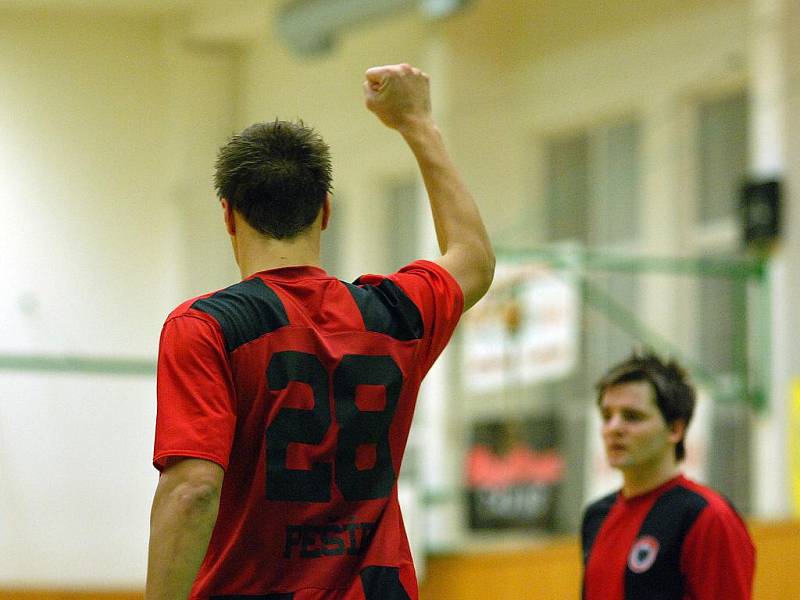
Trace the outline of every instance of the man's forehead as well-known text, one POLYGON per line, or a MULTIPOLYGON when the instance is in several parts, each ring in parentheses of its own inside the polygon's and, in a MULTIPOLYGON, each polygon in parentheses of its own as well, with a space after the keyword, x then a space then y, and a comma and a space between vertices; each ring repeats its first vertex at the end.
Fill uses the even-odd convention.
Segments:
POLYGON ((601 408, 618 405, 657 408, 655 400, 655 389, 651 382, 644 380, 637 380, 610 385, 604 390, 599 403, 601 408))

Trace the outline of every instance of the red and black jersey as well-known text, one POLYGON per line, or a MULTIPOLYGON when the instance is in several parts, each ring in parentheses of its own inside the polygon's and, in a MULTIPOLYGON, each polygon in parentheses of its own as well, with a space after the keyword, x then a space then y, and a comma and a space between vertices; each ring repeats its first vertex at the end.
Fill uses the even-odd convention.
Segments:
POLYGON ((582 532, 584 567, 583 599, 588 600, 745 600, 751 599, 755 557, 754 547, 743 521, 727 500, 714 491, 681 475, 655 489, 639 496, 626 498, 618 491, 591 504, 584 513, 582 532))
POLYGON ((366 275, 351 284, 340 282, 317 267, 291 267, 264 271, 226 289, 184 303, 169 315, 162 332, 158 366, 158 403, 154 465, 163 470, 168 457, 195 457, 217 462, 225 470, 219 513, 205 559, 192 589, 191 599, 350 600, 417 600, 417 583, 398 502, 396 484, 421 380, 449 340, 462 311, 463 297, 456 280, 437 264, 418 260, 390 276, 366 275))

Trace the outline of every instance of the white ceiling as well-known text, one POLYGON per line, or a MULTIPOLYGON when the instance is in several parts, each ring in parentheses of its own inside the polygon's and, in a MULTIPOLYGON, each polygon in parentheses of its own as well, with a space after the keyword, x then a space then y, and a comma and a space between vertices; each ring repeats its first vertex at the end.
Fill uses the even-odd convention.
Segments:
MULTIPOLYGON (((752 0, 473 0, 467 10, 458 18, 456 27, 474 36, 521 27, 526 29, 527 47, 514 49, 529 54, 545 54, 566 45, 578 43, 592 37, 613 35, 660 20, 673 18, 687 11, 696 10, 716 4, 746 4, 752 0)), ((288 0, 0 0, 0 9, 21 9, 84 13, 152 17, 180 14, 191 16, 195 33, 210 40, 235 42, 253 39, 269 27, 277 8, 288 0)))
POLYGON ((143 15, 154 15, 191 10, 193 5, 203 4, 206 0, 0 0, 0 8, 23 9, 50 9, 65 12, 69 11, 123 13, 139 13, 143 15))
MULTIPOLYGON (((502 19, 504 15, 518 17, 554 17, 572 19, 589 18, 602 21, 617 21, 632 17, 636 19, 649 16, 663 16, 667 13, 721 3, 746 3, 746 0, 472 0, 470 10, 479 10, 486 14, 493 14, 502 19)), ((0 0, 0 8, 49 8, 61 10, 124 12, 138 12, 144 14, 158 14, 197 10, 209 5, 230 6, 233 11, 242 5, 259 5, 273 8, 290 0, 0 0)))
POLYGON ((255 39, 271 28, 272 15, 283 0, 0 0, 0 17, 4 11, 45 11, 49 14, 74 15, 92 15, 92 17, 156 19, 173 16, 183 16, 188 27, 185 34, 189 42, 212 43, 239 43, 255 39))

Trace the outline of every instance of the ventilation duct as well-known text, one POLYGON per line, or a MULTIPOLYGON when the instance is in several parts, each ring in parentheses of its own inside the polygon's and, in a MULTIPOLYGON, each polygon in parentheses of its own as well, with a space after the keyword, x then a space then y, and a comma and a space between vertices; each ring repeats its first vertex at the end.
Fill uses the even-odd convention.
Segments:
POLYGON ((472 0, 295 0, 280 7, 277 14, 276 25, 279 34, 292 51, 298 54, 308 56, 319 55, 329 51, 334 47, 337 37, 346 30, 364 23, 389 17, 407 9, 417 7, 426 18, 433 20, 445 18, 465 7, 472 0))

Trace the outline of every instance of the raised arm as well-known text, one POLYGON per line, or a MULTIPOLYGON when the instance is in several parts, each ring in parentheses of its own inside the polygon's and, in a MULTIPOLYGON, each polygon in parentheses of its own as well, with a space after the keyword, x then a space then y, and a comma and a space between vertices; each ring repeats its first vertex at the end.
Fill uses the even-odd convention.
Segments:
POLYGON ((403 137, 416 158, 428 193, 436 234, 442 256, 436 261, 451 273, 459 284, 464 294, 464 310, 468 309, 483 296, 491 284, 494 274, 495 258, 488 235, 476 204, 447 152, 440 132, 432 118, 428 74, 406 64, 373 67, 367 71, 364 86, 367 106, 387 127, 397 130, 403 137))

